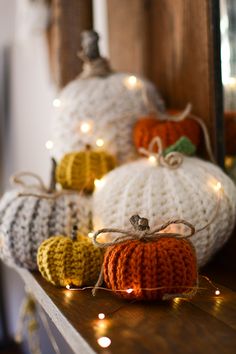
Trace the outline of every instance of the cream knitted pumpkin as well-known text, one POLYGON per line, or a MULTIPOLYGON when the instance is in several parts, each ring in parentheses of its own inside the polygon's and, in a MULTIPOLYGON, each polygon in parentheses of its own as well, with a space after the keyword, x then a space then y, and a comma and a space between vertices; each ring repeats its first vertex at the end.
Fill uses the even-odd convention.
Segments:
POLYGON ((128 161, 136 156, 135 150, 132 140, 132 133, 133 125, 139 117, 149 113, 150 107, 150 103, 160 110, 163 110, 163 102, 153 85, 149 81, 123 73, 112 72, 107 61, 100 57, 97 43, 98 37, 95 32, 85 32, 82 43, 83 51, 84 69, 81 75, 70 83, 63 89, 55 102, 55 113, 53 117, 52 132, 52 138, 54 145, 52 153, 57 160, 60 160, 66 153, 83 149, 86 144, 96 146, 97 140, 100 147, 103 142, 104 148, 110 153, 114 154, 120 162, 128 161), (95 47, 95 55, 90 49, 93 44, 95 47), (90 40, 90 44, 86 48, 86 40, 90 40), (145 99, 148 95, 150 102, 145 99))
POLYGON ((172 218, 178 218, 185 219, 199 229, 210 223, 205 229, 196 233, 191 239, 195 247, 199 266, 203 266, 211 257, 228 239, 234 226, 236 211, 236 188, 231 180, 220 168, 213 164, 194 157, 184 157, 181 165, 174 169, 154 164, 150 160, 144 158, 122 166, 112 171, 102 179, 102 184, 96 189, 93 202, 95 230, 105 227, 129 228, 129 217, 138 214, 151 220, 150 227, 152 228, 172 218), (216 191, 221 184, 222 192, 216 191))
POLYGON ((85 233, 89 231, 90 217, 91 212, 90 205, 91 205, 89 197, 82 196, 75 192, 64 194, 51 198, 52 194, 43 192, 37 188, 20 188, 6 192, 0 202, 0 258, 9 265, 16 264, 19 266, 32 270, 37 268, 36 256, 39 245, 46 239, 51 236, 57 234, 68 234, 74 224, 78 224, 81 232, 85 233))

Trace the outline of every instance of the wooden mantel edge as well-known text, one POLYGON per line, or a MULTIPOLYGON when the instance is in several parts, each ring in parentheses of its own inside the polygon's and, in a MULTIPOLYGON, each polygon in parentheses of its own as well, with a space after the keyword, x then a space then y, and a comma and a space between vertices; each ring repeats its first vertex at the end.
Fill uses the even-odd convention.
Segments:
POLYGON ((15 269, 24 281, 27 291, 34 296, 35 299, 48 315, 52 321, 71 348, 75 353, 92 354, 97 354, 89 345, 83 337, 76 330, 66 318, 59 310, 44 290, 38 283, 32 274, 27 270, 15 267, 15 269))

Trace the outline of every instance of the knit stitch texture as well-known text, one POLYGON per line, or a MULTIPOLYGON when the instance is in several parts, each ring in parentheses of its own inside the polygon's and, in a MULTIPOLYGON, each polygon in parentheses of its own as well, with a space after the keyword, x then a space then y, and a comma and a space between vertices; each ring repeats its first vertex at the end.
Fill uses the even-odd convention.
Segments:
POLYGON ((153 117, 142 117, 136 124, 134 128, 133 135, 134 143, 137 149, 141 147, 147 148, 154 137, 158 136, 161 138, 164 148, 168 148, 169 146, 173 144, 183 136, 188 137, 195 146, 198 146, 200 142, 200 128, 199 124, 195 121, 188 118, 178 122, 170 121, 162 121, 157 119, 153 117))
POLYGON ((149 300, 153 300, 162 299, 163 295, 168 294, 177 294, 190 293, 196 285, 197 281, 197 266, 195 252, 190 242, 186 240, 182 240, 171 238, 162 238, 156 241, 146 242, 137 240, 133 241, 128 241, 121 244, 109 247, 105 253, 104 264, 104 279, 108 287, 120 296, 128 299, 149 300), (131 288, 133 291, 127 294, 126 290, 131 288), (117 290, 125 290, 123 291, 115 291, 117 290))
POLYGON ((87 237, 79 235, 77 240, 74 241, 69 237, 57 235, 50 238, 42 243, 38 250, 37 261, 39 270, 44 278, 48 281, 57 286, 66 287, 66 285, 80 286, 93 285, 97 278, 100 270, 103 256, 102 255, 102 251, 93 245, 92 243, 87 237))
POLYGON ((77 193, 62 195, 54 199, 44 199, 39 197, 25 196, 19 196, 19 190, 13 190, 6 193, 0 201, 0 235, 1 239, 0 246, 0 256, 7 264, 11 265, 15 263, 19 266, 33 270, 37 268, 37 264, 36 260, 37 250, 42 241, 55 234, 65 234, 70 233, 71 229, 74 224, 78 224, 81 232, 88 232, 90 220, 89 216, 91 203, 89 197, 79 196, 77 193))
POLYGON ((84 151, 66 154, 57 167, 56 172, 56 178, 57 182, 61 184, 63 188, 81 191, 81 190, 89 192, 93 191, 94 187, 94 180, 102 178, 105 174, 115 167, 116 162, 113 156, 108 154, 103 151, 98 151, 86 150, 84 151))
POLYGON ((133 126, 139 117, 148 113, 150 108, 147 104, 143 97, 143 88, 147 93, 150 100, 159 110, 163 110, 163 102, 153 85, 145 79, 137 78, 142 81, 142 88, 138 87, 131 89, 126 88, 125 81, 130 75, 122 73, 114 73, 105 78, 97 77, 86 79, 76 79, 69 83, 61 92, 59 97, 61 103, 60 107, 55 108, 55 113, 53 117, 52 132, 52 139, 54 143, 54 147, 52 151, 54 157, 59 161, 67 152, 82 150, 87 143, 95 148, 97 139, 103 139, 105 143, 104 148, 117 157, 120 162, 124 162, 134 158, 136 153, 132 140, 132 134, 133 126), (80 126, 83 121, 90 121, 92 130, 86 134, 81 133, 80 126))
MULTIPOLYGON (((180 218, 192 223, 198 229, 204 226, 211 221, 210 225, 202 231, 195 234, 191 239, 196 249, 198 264, 202 267, 227 240, 234 228, 236 212, 236 187, 229 177, 218 167, 210 163, 194 157, 185 157, 182 165, 176 169, 170 169, 152 164, 146 158, 122 166, 112 171, 103 178, 103 186, 98 187, 95 192, 93 201, 94 221, 95 230, 105 227, 114 227, 124 229, 130 228, 129 218, 136 214, 147 217, 150 221, 150 227, 153 228, 172 218, 180 218), (222 184, 223 191, 219 201, 216 189, 217 182, 222 184), (218 205, 219 209, 216 217, 212 220, 218 205)), ((171 231, 182 230, 175 226, 171 231)))

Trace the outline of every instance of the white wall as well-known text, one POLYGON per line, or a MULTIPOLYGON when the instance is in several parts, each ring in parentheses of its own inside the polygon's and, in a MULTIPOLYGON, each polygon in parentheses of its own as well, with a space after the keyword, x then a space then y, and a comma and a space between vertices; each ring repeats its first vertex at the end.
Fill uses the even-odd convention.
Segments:
MULTIPOLYGON (((50 120, 53 112, 52 101, 56 94, 56 90, 51 81, 50 70, 48 64, 47 49, 44 34, 36 33, 32 36, 16 35, 15 26, 19 26, 20 20, 16 15, 17 7, 27 0, 0 0, 0 47, 5 46, 10 46, 10 122, 9 135, 6 142, 7 149, 6 164, 6 177, 9 178, 10 174, 18 170, 28 170, 33 171, 41 175, 47 181, 49 174, 49 160, 48 153, 45 148, 45 143, 50 137, 50 120)), ((5 267, 4 276, 4 290, 6 297, 10 333, 14 334, 16 326, 16 320, 20 304, 24 294, 24 286, 18 275, 12 270, 5 267)), ((106 14, 106 0, 94 0, 95 16, 95 28, 101 33, 101 50, 104 55, 108 55, 107 27, 106 14)), ((57 339, 61 347, 62 353, 70 354, 70 350, 61 337, 57 335, 57 339)), ((43 338, 43 353, 48 354, 53 353, 49 348, 50 346, 47 338, 44 333, 43 338)), ((58 334, 54 327, 54 333, 58 334)), ((20 33, 25 33, 23 29, 20 33)))

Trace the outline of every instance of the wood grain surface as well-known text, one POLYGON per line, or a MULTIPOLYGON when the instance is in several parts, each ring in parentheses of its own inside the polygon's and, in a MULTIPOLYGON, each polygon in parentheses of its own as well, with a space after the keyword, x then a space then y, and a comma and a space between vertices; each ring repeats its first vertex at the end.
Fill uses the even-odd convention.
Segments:
POLYGON ((176 300, 168 302, 142 303, 130 303, 119 299, 109 292, 99 291, 96 297, 91 297, 91 290, 77 291, 72 291, 56 288, 46 282, 37 272, 33 275, 26 271, 18 270, 29 288, 43 308, 47 312, 75 353, 130 354, 154 354, 158 353, 169 354, 199 354, 206 353, 211 354, 220 353, 235 354, 236 342, 236 292, 219 285, 222 294, 218 297, 214 296, 214 290, 205 280, 200 282, 200 289, 197 296, 191 300, 176 300), (98 346, 97 339, 105 335, 111 339, 111 346, 105 350, 98 346), (99 320, 97 316, 101 312, 107 315, 105 320, 99 320))
POLYGON ((88 30, 92 29, 92 0, 69 0, 52 0, 52 20, 49 36, 51 49, 50 50, 53 75, 58 86, 61 87, 65 86, 68 82, 74 79, 79 73, 81 71, 82 63, 77 54, 80 48, 80 35, 83 30, 88 30))
POLYGON ((223 166, 224 143, 221 76, 220 69, 220 49, 218 0, 133 0, 129 1, 123 0, 108 0, 108 13, 111 63, 118 70, 132 72, 149 77, 158 87, 168 106, 182 109, 190 101, 193 106, 193 112, 204 120, 208 126, 217 159, 223 166))

